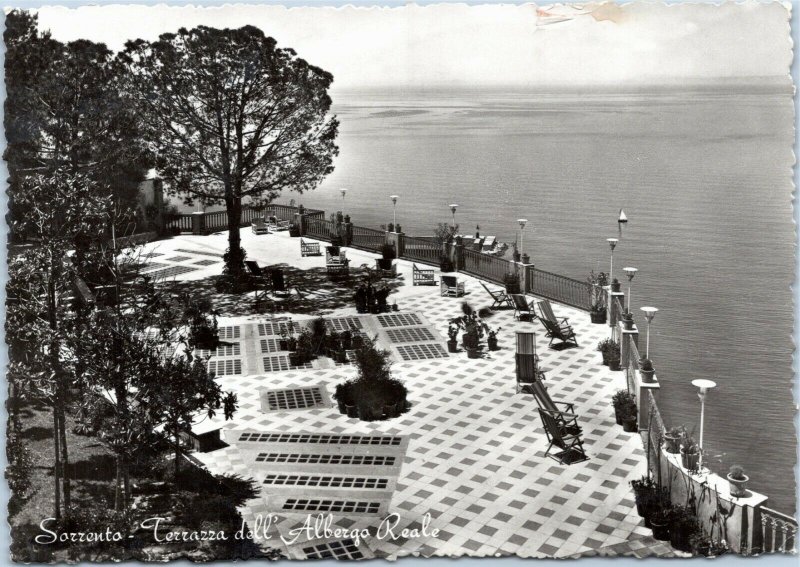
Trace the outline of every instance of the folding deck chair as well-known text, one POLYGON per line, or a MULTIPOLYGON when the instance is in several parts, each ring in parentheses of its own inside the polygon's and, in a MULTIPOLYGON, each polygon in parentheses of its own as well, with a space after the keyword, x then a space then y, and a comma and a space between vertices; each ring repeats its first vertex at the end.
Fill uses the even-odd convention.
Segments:
POLYGON ((551 339, 548 346, 552 346, 553 341, 557 339, 561 341, 560 347, 565 348, 571 346, 578 346, 575 332, 569 324, 555 324, 546 319, 540 318, 540 319, 546 330, 546 336, 551 339))
POLYGON ((493 301, 491 308, 494 309, 495 307, 508 306, 513 306, 513 305, 506 292, 503 290, 492 291, 481 281, 482 286, 491 297, 493 301))
MULTIPOLYGON (((566 414, 559 412, 555 414, 551 411, 539 408, 539 412, 543 423, 549 445, 545 455, 550 457, 562 464, 568 465, 584 461, 588 459, 584 449, 580 433, 570 433, 566 431, 557 414, 560 414, 561 419, 566 419, 566 414), (560 449, 560 451, 551 455, 550 453, 553 448, 560 449)), ((577 422, 577 416, 571 415, 569 417, 571 427, 578 427, 577 422)))
POLYGON ((522 320, 522 315, 527 315, 532 323, 537 317, 533 305, 529 303, 526 296, 522 294, 509 294, 514 310, 514 317, 519 320, 522 320))

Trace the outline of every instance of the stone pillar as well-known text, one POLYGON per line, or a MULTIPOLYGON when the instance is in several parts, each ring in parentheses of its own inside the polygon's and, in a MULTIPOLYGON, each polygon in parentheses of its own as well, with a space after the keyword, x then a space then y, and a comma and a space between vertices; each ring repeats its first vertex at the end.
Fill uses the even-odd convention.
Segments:
POLYGON ((455 271, 459 271, 463 269, 464 265, 464 246, 462 238, 456 235, 455 242, 450 245, 450 259, 453 265, 455 271))
MULTIPOLYGON (((630 362, 631 352, 630 343, 632 342, 638 347, 638 329, 634 323, 632 330, 625 330, 623 321, 618 321, 618 330, 620 338, 620 364, 623 368, 627 368, 630 362)), ((638 365, 638 359, 636 362, 638 365)))
POLYGON ((637 400, 638 412, 638 426, 639 430, 645 430, 650 428, 650 408, 648 392, 652 393, 654 399, 657 403, 660 386, 654 374, 654 382, 643 382, 640 373, 637 368, 636 373, 635 382, 637 391, 635 394, 637 400))
POLYGON ((299 230, 300 236, 305 236, 307 227, 307 217, 304 211, 303 212, 299 212, 295 214, 296 219, 299 230))
MULTIPOLYGON (((343 222, 341 226, 340 233, 344 246, 351 246, 353 238, 353 226, 351 222, 343 222)), ((349 219, 349 216, 344 218, 349 219)))
POLYGON ((404 233, 391 232, 387 231, 385 233, 385 243, 394 247, 397 259, 403 255, 404 249, 404 233))
POLYGON ((200 211, 192 213, 192 234, 199 235, 205 234, 205 212, 200 211))
POLYGON ((535 275, 534 270, 534 264, 521 262, 517 264, 521 269, 516 270, 520 275, 520 289, 523 294, 528 293, 533 293, 534 285, 533 287, 534 281, 533 279, 535 275))
POLYGON ((618 322, 622 313, 616 308, 615 298, 619 299, 620 306, 624 305, 625 295, 622 291, 617 292, 609 291, 608 312, 608 325, 613 328, 617 327, 618 322))

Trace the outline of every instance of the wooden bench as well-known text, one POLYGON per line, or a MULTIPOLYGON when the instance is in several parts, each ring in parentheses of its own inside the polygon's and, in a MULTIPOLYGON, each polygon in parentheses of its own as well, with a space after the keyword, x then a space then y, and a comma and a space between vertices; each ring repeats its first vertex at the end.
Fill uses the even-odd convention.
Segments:
POLYGON ((412 264, 413 276, 413 286, 422 285, 436 285, 434 273, 434 269, 419 269, 416 264, 412 264))
POLYGON ((300 241, 301 249, 301 257, 312 256, 321 256, 320 244, 315 242, 306 242, 301 237, 300 241))

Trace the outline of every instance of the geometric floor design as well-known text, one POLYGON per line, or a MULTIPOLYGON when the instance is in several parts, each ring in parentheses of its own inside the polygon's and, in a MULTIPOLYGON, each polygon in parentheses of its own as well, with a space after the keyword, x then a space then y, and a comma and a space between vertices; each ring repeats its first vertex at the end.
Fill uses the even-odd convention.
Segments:
MULTIPOLYGON (((394 420, 365 423, 340 414, 335 406, 263 413, 259 391, 320 386, 329 397, 337 384, 356 375, 353 365, 265 372, 257 325, 264 317, 220 318, 220 326, 239 327, 242 344, 242 375, 217 377, 223 391, 233 390, 238 396, 239 408, 231 422, 219 415, 206 420, 201 429, 222 428, 226 439, 237 439, 241 433, 403 436, 408 445, 388 512, 400 515, 396 530, 420 528, 427 513, 438 535, 391 540, 368 537, 357 543, 342 536, 323 541, 298 541, 298 547, 285 550, 292 556, 393 558, 415 554, 426 556, 487 556, 516 554, 525 557, 570 557, 591 555, 669 553, 647 538, 650 534, 637 516, 629 482, 645 473, 644 455, 638 433, 626 433, 614 422, 611 395, 625 386, 623 372, 613 372, 601 364, 595 345, 608 335, 608 326, 591 324, 587 313, 551 302, 556 316, 569 318, 581 346, 560 351, 548 349, 542 324, 515 321, 511 310, 498 311, 486 321, 492 329, 500 327, 499 350, 471 360, 463 351, 441 358, 404 361, 396 357, 391 372, 408 386, 411 409, 394 420), (583 433, 588 460, 565 467, 544 456, 548 444, 532 395, 515 393, 514 330, 536 331, 537 350, 553 400, 573 402, 583 433)), ((449 319, 460 315, 464 299, 477 309, 491 305, 492 300, 474 277, 458 274, 468 293, 462 298, 442 298, 437 287, 412 286, 411 262, 395 260, 403 285, 399 312, 386 315, 420 314, 426 320, 420 324, 410 318, 398 327, 389 325, 406 317, 387 317, 383 330, 423 326, 446 338, 449 319)), ((282 261, 317 265, 300 256, 298 241, 284 234, 255 236, 242 231, 243 244, 253 258, 263 263, 271 261, 277 247, 291 246, 292 252, 278 251, 282 261)), ((230 446, 212 452, 192 454, 214 473, 253 476, 256 448, 246 460, 236 447, 230 446)), ((367 529, 374 533, 379 517, 335 512, 332 527, 350 530, 367 529)), ((186 256, 200 247, 224 251, 223 235, 206 237, 180 236, 186 256)), ((247 502, 239 509, 250 528, 269 513, 265 496, 247 502)), ((302 524, 308 512, 284 511, 277 514, 274 529, 283 535, 302 524)), ((369 479, 385 478, 384 465, 358 465, 359 473, 330 475, 369 479)), ((354 508, 376 502, 369 497, 329 499, 318 506, 354 508)), ((374 254, 347 248, 352 265, 373 264, 374 254)), ((272 474, 320 476, 312 467, 304 470, 283 469, 272 474)), ((326 318, 357 317, 354 307, 327 313, 326 318)), ((177 250, 170 241, 163 241, 158 251, 174 256, 177 250)), ((212 267, 184 278, 206 277, 218 268, 212 267)), ((284 547, 280 539, 274 536, 262 545, 284 547)), ((272 447, 262 452, 292 455, 296 450, 273 451, 272 447)), ((290 506, 309 507, 310 503, 294 502, 290 506)), ((309 500, 308 496, 293 495, 294 500, 309 500)), ((278 490, 298 490, 279 485, 278 490)), ((393 351, 404 343, 391 344, 393 351)))
MULTIPOLYGON (((637 516, 628 482, 644 473, 644 456, 637 433, 626 433, 615 423, 610 402, 613 392, 624 387, 624 375, 602 366, 593 346, 608 334, 607 326, 590 324, 588 314, 554 304, 556 315, 569 317, 581 347, 561 351, 549 350, 541 324, 514 321, 512 311, 498 311, 487 321, 492 328, 501 326, 500 349, 480 359, 468 359, 465 353, 450 354, 447 358, 394 363, 393 373, 408 385, 412 410, 398 418, 383 422, 363 422, 342 416, 335 407, 262 413, 257 393, 262 388, 296 388, 322 384, 331 394, 335 385, 354 374, 352 367, 284 371, 262 375, 219 377, 222 389, 237 392, 240 408, 233 420, 220 425, 226 429, 293 433, 297 431, 332 434, 409 435, 409 446, 389 511, 400 514, 399 528, 420 526, 424 514, 431 513, 431 526, 440 530, 437 537, 390 540, 370 538, 359 544, 371 556, 392 558, 417 553, 427 556, 516 554, 526 557, 566 557, 589 553, 650 534, 637 516), (552 398, 574 403, 584 432, 584 442, 589 461, 564 467, 544 456, 547 444, 532 395, 515 394, 514 361, 514 330, 536 331, 538 352, 552 398)), ((404 300, 402 312, 424 313, 428 323, 443 337, 449 319, 461 314, 460 299, 441 298, 434 288, 404 300)), ((234 446, 194 455, 216 473, 252 474, 252 464, 244 462, 234 446)), ((334 513, 334 524, 345 529, 376 527, 374 517, 334 513)), ((492 301, 471 277, 467 279, 468 300, 477 309, 492 301)), ((267 515, 264 499, 254 499, 241 509, 246 521, 253 523, 258 514, 267 515)), ((301 524, 305 517, 283 512, 278 517, 277 531, 285 533, 301 524)), ((377 473, 364 471, 371 478, 377 473)))

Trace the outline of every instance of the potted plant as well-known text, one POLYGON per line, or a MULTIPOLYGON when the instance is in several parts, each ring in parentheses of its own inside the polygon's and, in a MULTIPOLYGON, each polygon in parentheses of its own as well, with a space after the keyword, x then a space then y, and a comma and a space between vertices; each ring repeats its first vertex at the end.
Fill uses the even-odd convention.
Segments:
POLYGON ((348 405, 353 406, 353 380, 348 380, 335 386, 335 392, 333 396, 337 403, 340 414, 346 414, 348 405))
POLYGON ((453 272, 454 268, 453 264, 449 257, 445 255, 441 255, 439 260, 440 264, 440 271, 444 273, 453 272))
POLYGON ((683 551, 690 551, 691 547, 690 543, 693 537, 700 529, 699 523, 694 510, 691 506, 676 506, 671 509, 669 524, 669 539, 672 546, 677 549, 683 551))
POLYGON ((378 267, 382 270, 391 270, 392 266, 392 262, 396 257, 395 247, 389 244, 384 244, 381 249, 382 258, 376 260, 378 267))
POLYGON ((621 286, 620 281, 616 278, 615 277, 611 283, 611 291, 614 292, 620 292, 621 286))
POLYGON ((645 383, 653 383, 655 371, 652 362, 649 358, 643 357, 639 362, 639 369, 642 376, 642 381, 645 383))
POLYGON ((608 365, 608 354, 612 345, 615 344, 613 340, 609 338, 606 338, 599 342, 597 346, 597 350, 602 354, 603 361, 603 365, 608 365))
POLYGON ((447 341, 448 349, 449 353, 454 353, 458 352, 458 346, 457 337, 458 339, 459 326, 452 322, 449 323, 448 332, 449 340, 447 341))
POLYGON ((394 224, 391 222, 389 222, 387 227, 387 231, 391 233, 392 232, 394 232, 394 224))
POLYGON ((747 497, 748 492, 746 488, 747 483, 750 477, 745 474, 743 467, 734 464, 729 470, 727 476, 730 486, 730 492, 731 496, 736 498, 747 497))
POLYGON ((634 325, 633 316, 631 313, 626 311, 621 316, 620 320, 622 321, 624 330, 632 330, 634 325))
POLYGON ((295 223, 291 223, 289 226, 289 233, 290 237, 299 237, 301 236, 300 231, 300 227, 299 225, 295 223))
POLYGON ((680 453, 680 445, 684 430, 680 427, 672 427, 664 433, 665 448, 668 453, 675 454, 680 453))
POLYGON ((521 293, 520 288, 520 283, 518 274, 511 272, 505 274, 504 279, 505 288, 507 294, 517 294, 521 293))
POLYGON ((657 495, 657 486, 655 480, 650 475, 645 475, 638 480, 634 480, 630 482, 632 488, 634 492, 635 500, 639 516, 645 519, 645 524, 649 523, 650 510, 656 501, 657 495))
POLYGON ((622 424, 624 432, 638 432, 637 423, 638 413, 636 404, 632 396, 625 403, 622 408, 622 424))
POLYGON ((661 504, 654 508, 651 512, 649 519, 654 539, 661 541, 668 541, 670 538, 670 531, 669 531, 671 512, 671 507, 667 504, 661 504))
POLYGON ((593 302, 590 308, 590 319, 593 324, 602 324, 606 323, 607 319, 607 312, 605 302, 601 301, 593 302))
POLYGON ((520 262, 521 259, 521 255, 517 247, 517 243, 514 243, 513 248, 512 258, 514 262, 520 262))
POLYGON ((612 402, 615 413, 616 422, 619 426, 623 424, 623 419, 626 408, 633 400, 632 395, 626 390, 619 390, 612 396, 612 402))
POLYGON ((694 438, 685 431, 682 437, 681 455, 683 467, 691 472, 697 472, 700 453, 700 449, 694 438))
POLYGON ((498 327, 497 329, 493 330, 489 330, 487 334, 487 346, 490 351, 495 351, 499 350, 498 341, 497 335, 502 328, 498 327))
POLYGON ((612 341, 608 351, 608 365, 610 370, 615 371, 620 371, 620 358, 621 354, 619 345, 615 342, 612 341))
POLYGON ((468 323, 462 338, 465 349, 467 350, 468 358, 476 359, 480 357, 480 339, 477 325, 473 323, 468 323))

